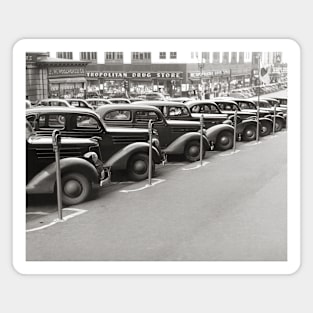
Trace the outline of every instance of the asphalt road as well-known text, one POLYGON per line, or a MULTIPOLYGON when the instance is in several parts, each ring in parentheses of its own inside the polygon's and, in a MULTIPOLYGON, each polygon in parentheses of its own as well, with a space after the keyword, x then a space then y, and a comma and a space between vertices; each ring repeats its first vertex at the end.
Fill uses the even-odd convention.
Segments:
POLYGON ((59 224, 52 221, 57 217, 55 203, 49 204, 45 200, 27 208, 26 260, 63 261, 138 261, 192 261, 283 261, 287 259, 287 131, 282 131, 273 136, 262 138, 260 143, 238 143, 236 152, 208 152, 201 168, 198 163, 171 162, 164 167, 159 167, 152 186, 147 187, 147 182, 134 183, 130 182, 116 183, 103 189, 94 200, 75 206, 76 211, 64 210, 64 217, 73 217, 59 224))

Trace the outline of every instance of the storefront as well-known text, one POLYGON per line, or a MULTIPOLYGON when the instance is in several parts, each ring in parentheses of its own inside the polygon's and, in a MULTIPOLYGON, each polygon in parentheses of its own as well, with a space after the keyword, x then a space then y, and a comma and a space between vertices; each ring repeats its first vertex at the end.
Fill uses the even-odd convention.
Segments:
POLYGON ((96 64, 98 65, 89 65, 86 72, 87 86, 87 92, 95 91, 104 96, 111 96, 114 94, 125 94, 126 90, 129 95, 136 96, 150 92, 160 92, 174 96, 182 96, 182 84, 186 82, 186 72, 182 71, 186 68, 186 65, 177 66, 176 64, 159 64, 137 65, 130 64, 116 65, 96 64))

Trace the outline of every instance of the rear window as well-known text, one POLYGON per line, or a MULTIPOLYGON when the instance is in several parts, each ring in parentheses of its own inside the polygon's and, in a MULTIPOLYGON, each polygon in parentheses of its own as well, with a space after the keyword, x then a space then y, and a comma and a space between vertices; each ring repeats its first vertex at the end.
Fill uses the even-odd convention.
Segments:
POLYGON ((154 122, 160 120, 158 115, 153 111, 137 111, 135 114, 135 121, 139 123, 148 123, 150 119, 151 120, 154 122))
POLYGON ((104 116, 104 120, 110 121, 115 120, 124 120, 129 121, 131 118, 131 112, 127 110, 114 110, 109 112, 104 116))
POLYGON ((40 115, 38 121, 38 129, 48 128, 52 128, 63 129, 65 125, 65 115, 61 114, 51 114, 47 115, 40 115))

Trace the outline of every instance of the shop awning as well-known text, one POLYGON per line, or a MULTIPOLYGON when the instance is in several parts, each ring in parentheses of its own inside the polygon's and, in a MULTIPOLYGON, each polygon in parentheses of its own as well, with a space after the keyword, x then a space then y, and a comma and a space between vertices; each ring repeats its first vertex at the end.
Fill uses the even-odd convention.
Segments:
POLYGON ((52 83, 56 83, 54 84, 61 83, 86 83, 86 78, 82 77, 74 77, 70 78, 57 78, 51 79, 50 77, 49 82, 52 83))

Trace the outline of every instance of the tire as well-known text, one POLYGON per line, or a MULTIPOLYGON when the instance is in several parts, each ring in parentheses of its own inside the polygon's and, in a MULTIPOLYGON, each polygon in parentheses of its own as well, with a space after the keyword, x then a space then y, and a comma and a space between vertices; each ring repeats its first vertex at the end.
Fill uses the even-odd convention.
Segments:
POLYGON ((275 121, 275 132, 281 131, 284 125, 283 126, 283 121, 280 121, 282 120, 276 118, 275 121))
POLYGON ((217 136, 216 143, 216 149, 220 151, 224 151, 232 148, 233 146, 233 137, 234 137, 232 133, 228 131, 223 131, 217 136))
MULTIPOLYGON (((149 156, 146 154, 142 153, 138 153, 131 157, 128 163, 127 170, 129 179, 136 181, 140 181, 148 178, 149 174, 149 156)), ((153 159, 152 161, 152 175, 154 174, 155 170, 155 165, 153 159)))
POLYGON ((91 183, 88 179, 87 177, 82 174, 78 173, 66 173, 62 178, 62 200, 63 204, 68 205, 74 205, 80 203, 84 201, 90 196, 91 192, 91 183))
POLYGON ((256 137, 257 131, 256 126, 252 125, 249 125, 245 127, 243 131, 242 136, 243 141, 251 141, 256 139, 256 137))
MULTIPOLYGON (((200 142, 195 140, 193 141, 191 141, 186 144, 184 152, 185 159, 190 162, 194 162, 200 160, 200 142)), ((203 157, 205 154, 205 149, 203 145, 203 157)))
POLYGON ((271 123, 267 121, 262 121, 260 127, 261 125, 260 130, 260 136, 262 137, 270 135, 272 131, 272 123, 271 123))

